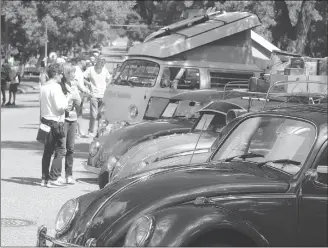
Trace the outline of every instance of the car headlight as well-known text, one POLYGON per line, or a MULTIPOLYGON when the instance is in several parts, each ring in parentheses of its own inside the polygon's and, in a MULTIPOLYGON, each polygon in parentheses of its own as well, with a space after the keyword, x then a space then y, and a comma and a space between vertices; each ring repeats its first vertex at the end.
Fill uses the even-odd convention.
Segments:
POLYGON ((109 121, 106 119, 105 118, 101 118, 99 121, 99 128, 105 128, 109 125, 109 121))
POLYGON ((105 149, 103 148, 105 147, 101 147, 100 150, 99 155, 99 159, 102 163, 105 162, 107 155, 107 153, 105 149))
POLYGON ((110 156, 108 160, 106 165, 107 167, 107 171, 110 173, 114 167, 115 165, 118 161, 118 159, 116 157, 112 156, 110 156))
POLYGON ((58 234, 61 234, 67 231, 75 217, 78 210, 79 204, 77 199, 71 199, 64 204, 57 215, 55 225, 55 229, 58 234))
POLYGON ((146 246, 153 233, 154 229, 154 220, 152 216, 150 216, 144 215, 135 221, 131 226, 126 236, 124 246, 129 247, 136 247, 146 246))
POLYGON ((100 147, 100 145, 98 141, 92 141, 89 148, 89 153, 91 157, 92 155, 92 157, 96 155, 100 147))
POLYGON ((130 108, 130 117, 132 118, 136 118, 138 115, 138 108, 134 105, 133 104, 130 108))

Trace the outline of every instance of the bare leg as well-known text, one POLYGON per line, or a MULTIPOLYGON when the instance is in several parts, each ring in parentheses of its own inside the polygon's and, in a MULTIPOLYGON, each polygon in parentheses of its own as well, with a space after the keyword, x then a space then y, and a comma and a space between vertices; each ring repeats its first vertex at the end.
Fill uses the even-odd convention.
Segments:
POLYGON ((2 105, 4 105, 6 101, 6 91, 3 89, 1 89, 2 97, 2 105))
POLYGON ((77 122, 77 129, 78 133, 80 136, 84 136, 86 134, 82 132, 80 124, 82 119, 82 116, 79 116, 77 122))
POLYGON ((13 105, 15 105, 16 97, 16 92, 13 92, 13 105))
POLYGON ((11 105, 11 99, 12 91, 9 90, 9 99, 6 105, 11 105))

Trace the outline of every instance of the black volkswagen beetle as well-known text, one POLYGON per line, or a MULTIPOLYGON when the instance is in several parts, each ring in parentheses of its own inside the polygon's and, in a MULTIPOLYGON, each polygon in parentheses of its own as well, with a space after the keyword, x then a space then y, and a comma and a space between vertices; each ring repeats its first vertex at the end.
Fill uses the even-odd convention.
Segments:
POLYGON ((327 246, 327 203, 328 199, 327 164, 328 135, 327 114, 327 104, 315 104, 317 105, 299 104, 239 116, 225 127, 231 130, 222 138, 217 147, 207 162, 202 164, 180 165, 152 170, 124 178, 102 189, 71 200, 64 204, 57 216, 55 237, 47 236, 47 227, 41 226, 38 231, 37 246, 45 246, 47 240, 58 246, 105 246, 109 247, 128 246, 312 246, 327 246))

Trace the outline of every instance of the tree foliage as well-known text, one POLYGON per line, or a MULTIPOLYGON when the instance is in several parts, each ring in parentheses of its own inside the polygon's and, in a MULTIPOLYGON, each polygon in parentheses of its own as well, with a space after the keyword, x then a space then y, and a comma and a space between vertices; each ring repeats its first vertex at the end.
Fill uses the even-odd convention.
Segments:
MULTIPOLYGON (((247 11, 257 14, 264 24, 254 30, 283 50, 294 52, 303 53, 307 55, 320 57, 327 56, 327 2, 323 0, 281 1, 270 0, 266 1, 228 1, 224 0, 216 1, 210 0, 184 1, 162 0, 110 1, 33 1, 23 0, 17 1, 1 0, 2 6, 1 10, 8 27, 8 40, 11 45, 24 52, 27 56, 36 53, 43 53, 46 39, 45 30, 46 26, 48 33, 48 51, 67 51, 79 46, 87 49, 96 44, 105 46, 110 41, 118 37, 128 36, 131 41, 143 41, 145 37, 160 27, 171 24, 184 18, 185 9, 199 9, 204 11, 214 7, 218 10, 235 11, 247 11), (119 27, 114 27, 113 24, 133 24, 137 26, 119 27)), ((4 41, 2 37, 2 45, 4 41)))
POLYGON ((67 51, 72 49, 77 46, 88 48, 96 44, 100 45, 106 44, 111 40, 124 33, 124 29, 111 28, 111 24, 121 24, 127 22, 131 16, 139 16, 132 9, 136 3, 135 1, 25 1, 2 1, 2 15, 4 15, 8 28, 8 37, 9 43, 28 54, 32 53, 43 52, 43 48, 46 40, 46 27, 48 36, 48 51, 67 51))

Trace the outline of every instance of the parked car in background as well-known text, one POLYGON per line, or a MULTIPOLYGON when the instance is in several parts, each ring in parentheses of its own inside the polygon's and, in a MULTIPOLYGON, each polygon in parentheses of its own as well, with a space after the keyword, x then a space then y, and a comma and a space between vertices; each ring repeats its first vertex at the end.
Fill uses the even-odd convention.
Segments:
POLYGON ((100 246, 104 247, 135 246, 168 247, 205 246, 327 246, 327 203, 328 199, 327 154, 328 144, 327 103, 305 104, 300 103, 264 111, 246 114, 238 117, 226 127, 231 130, 220 141, 217 148, 205 163, 172 166, 147 171, 124 178, 99 190, 68 201, 58 213, 56 223, 56 237, 47 236, 47 227, 41 226, 37 233, 38 246, 43 246, 47 240, 54 244, 64 246, 100 246))
POLYGON ((109 171, 109 183, 112 183, 126 176, 140 172, 142 170, 146 170, 151 168, 155 162, 171 158, 176 156, 191 155, 193 159, 188 162, 194 162, 198 160, 202 161, 206 161, 210 154, 211 150, 210 151, 211 146, 221 132, 222 128, 226 126, 227 114, 230 110, 235 110, 242 114, 247 113, 248 102, 239 98, 232 98, 234 99, 213 101, 209 104, 199 111, 199 116, 189 133, 175 134, 164 136, 154 139, 141 142, 139 144, 132 147, 111 167, 111 171, 109 171))
MULTIPOLYGON (((251 106, 250 111, 256 111, 263 107, 263 109, 274 108, 282 106, 289 106, 301 103, 308 103, 310 98, 313 101, 317 102, 323 96, 327 95, 327 91, 323 88, 328 86, 321 82, 301 81, 297 82, 293 81, 279 81, 271 87, 269 92, 266 95, 266 99, 253 97, 245 97, 243 98, 251 100, 250 105, 251 106), (308 87, 311 93, 311 98, 304 92, 304 87, 308 87), (261 100, 263 104, 259 104, 257 100, 261 100), (257 106, 257 108, 254 108, 254 101, 257 106), (320 92, 319 97, 315 92, 320 92), (311 85, 307 86, 308 82, 311 85), (296 90, 296 92, 291 92, 296 90)), ((163 156, 159 159, 152 163, 152 168, 157 168, 167 166, 189 164, 193 162, 197 163, 205 161, 206 157, 201 155, 201 154, 189 152, 177 152, 172 155, 168 156, 163 156)), ((234 121, 233 119, 237 117, 238 111, 233 110, 228 113, 227 118, 227 122, 234 121)), ((216 139, 211 148, 211 152, 216 149, 220 139, 216 139)), ((224 129, 223 132, 220 132, 220 136, 223 137, 230 130, 224 129)), ((258 93, 259 97, 262 94, 258 93)))
MULTIPOLYGON (((120 157, 132 147, 143 141, 157 138, 158 137, 173 134, 189 132, 193 124, 197 119, 199 115, 197 111, 206 105, 213 99, 220 99, 224 97, 224 92, 212 90, 200 90, 177 94, 176 96, 169 98, 154 96, 150 99, 147 109, 144 116, 144 121, 136 124, 130 125, 122 124, 119 128, 109 129, 106 125, 105 131, 101 131, 101 136, 90 143, 88 162, 83 164, 86 170, 99 174, 99 187, 104 187, 108 182, 109 173, 114 165, 120 158, 120 157)), ((227 93, 229 98, 239 93, 227 93)))

